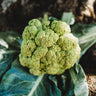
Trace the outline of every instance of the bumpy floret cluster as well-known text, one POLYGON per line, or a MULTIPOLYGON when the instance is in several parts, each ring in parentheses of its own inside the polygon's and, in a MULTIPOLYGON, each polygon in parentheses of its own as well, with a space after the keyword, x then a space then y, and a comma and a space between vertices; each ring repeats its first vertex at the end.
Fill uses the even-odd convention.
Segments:
POLYGON ((21 52, 19 56, 20 61, 21 65, 22 65, 29 68, 29 72, 35 75, 42 75, 47 73, 50 74, 61 74, 67 69, 71 68, 76 62, 79 59, 80 55, 80 48, 78 44, 78 39, 69 32, 71 32, 70 28, 65 22, 54 20, 54 21, 50 23, 50 21, 46 21, 45 23, 40 22, 38 19, 33 19, 30 21, 29 22, 27 27, 25 27, 23 34, 22 33, 23 41, 21 47, 21 52))

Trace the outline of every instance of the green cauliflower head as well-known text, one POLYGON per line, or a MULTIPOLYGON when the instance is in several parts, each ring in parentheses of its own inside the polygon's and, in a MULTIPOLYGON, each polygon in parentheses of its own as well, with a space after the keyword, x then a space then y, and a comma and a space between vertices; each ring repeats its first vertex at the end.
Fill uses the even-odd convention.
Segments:
POLYGON ((21 52, 19 56, 20 64, 25 67, 28 67, 30 73, 39 76, 39 75, 48 74, 53 74, 53 75, 57 74, 57 75, 61 74, 66 70, 74 66, 74 65, 79 58, 80 56, 80 52, 81 50, 78 44, 78 38, 77 38, 72 34, 69 26, 64 22, 55 20, 50 23, 50 21, 44 23, 44 21, 42 22, 37 19, 33 19, 29 21, 28 26, 26 26, 22 35, 23 41, 21 47, 21 52))

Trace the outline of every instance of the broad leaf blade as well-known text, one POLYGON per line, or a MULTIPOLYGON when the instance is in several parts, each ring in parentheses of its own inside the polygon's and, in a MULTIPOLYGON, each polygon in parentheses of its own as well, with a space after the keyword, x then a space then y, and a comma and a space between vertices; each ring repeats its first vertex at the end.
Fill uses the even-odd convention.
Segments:
POLYGON ((69 70, 71 77, 74 87, 74 92, 75 96, 88 96, 89 92, 88 90, 88 86, 85 74, 82 68, 79 64, 75 64, 75 67, 74 67, 69 70))
POLYGON ((10 69, 11 63, 13 60, 14 55, 12 54, 8 54, 10 55, 3 55, 2 54, 3 58, 4 59, 0 60, 0 80, 1 78, 8 69, 9 67, 10 69), (2 60, 3 60, 3 61, 2 62, 2 60))
POLYGON ((48 80, 48 75, 39 76, 35 76, 28 73, 27 70, 28 69, 26 69, 20 65, 18 59, 16 59, 12 64, 12 66, 6 73, 3 77, 0 85, 0 95, 3 96, 8 96, 6 95, 15 96, 39 96, 37 95, 42 96, 61 96, 61 92, 60 91, 54 83, 55 82, 52 82, 49 78, 48 80))
POLYGON ((69 25, 73 25, 75 21, 74 16, 72 12, 64 12, 61 18, 61 20, 65 22, 69 25))
POLYGON ((51 80, 55 83, 60 90, 61 90, 62 96, 88 96, 89 92, 88 86, 85 74, 82 68, 79 64, 74 64, 76 65, 72 68, 66 71, 65 72, 64 74, 55 76, 51 76, 49 77, 50 79, 51 80))
POLYGON ((0 39, 0 79, 1 81, 2 77, 4 74, 10 67, 15 55, 18 54, 18 51, 14 49, 14 50, 9 48, 9 46, 7 42, 2 39, 0 39), (1 43, 1 41, 2 41, 2 42, 1 43))
POLYGON ((74 93, 74 87, 72 82, 71 79, 68 69, 64 74, 60 75, 50 76, 49 79, 53 81, 61 91, 62 95, 60 96, 75 96, 74 93))
POLYGON ((0 41, 1 39, 5 41, 6 41, 8 45, 14 47, 15 49, 17 49, 15 48, 20 49, 20 45, 18 41, 20 39, 20 35, 16 32, 12 31, 8 31, 4 32, 0 32, 0 41))
POLYGON ((77 38, 78 36, 79 42, 79 44, 81 48, 82 54, 81 52, 81 56, 93 45, 96 41, 96 24, 92 24, 88 25, 77 23, 79 24, 77 24, 73 26, 72 27, 72 32, 77 38))

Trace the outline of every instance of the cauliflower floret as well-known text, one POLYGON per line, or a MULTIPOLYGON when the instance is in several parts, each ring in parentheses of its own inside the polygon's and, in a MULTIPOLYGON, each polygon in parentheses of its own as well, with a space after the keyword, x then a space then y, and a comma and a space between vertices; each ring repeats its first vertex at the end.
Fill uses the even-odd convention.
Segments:
POLYGON ((43 70, 39 70, 41 69, 37 67, 32 67, 34 68, 30 68, 29 71, 30 73, 38 76, 38 75, 42 75, 46 74, 46 73, 43 68, 43 70))
POLYGON ((49 50, 46 55, 46 57, 48 64, 52 64, 57 62, 55 52, 51 50, 49 50))
POLYGON ((42 26, 41 22, 37 19, 33 19, 31 20, 27 23, 31 26, 36 26, 38 28, 42 26))
POLYGON ((46 70, 48 74, 53 74, 51 75, 57 74, 60 69, 59 66, 59 64, 55 63, 51 64, 45 68, 48 68, 46 70))
POLYGON ((25 27, 22 37, 24 38, 22 39, 34 39, 36 34, 37 34, 37 30, 38 31, 36 27, 37 26, 32 25, 34 26, 29 26, 25 27))
POLYGON ((35 50, 36 46, 35 42, 33 41, 35 40, 25 40, 27 39, 23 40, 21 48, 21 54, 23 54, 23 56, 28 57, 32 56, 32 52, 35 50))
POLYGON ((36 34, 39 32, 37 31, 42 29, 42 25, 40 21, 37 19, 31 19, 33 20, 29 21, 29 25, 25 27, 24 31, 22 35, 23 39, 34 39, 36 35, 36 34))
POLYGON ((56 52, 61 51, 61 47, 58 47, 60 46, 55 44, 48 49, 56 52))
POLYGON ((71 31, 71 30, 69 26, 69 24, 68 26, 65 22, 54 20, 51 25, 51 29, 53 29, 58 35, 62 35, 68 33, 72 32, 71 31))
POLYGON ((46 74, 46 73, 54 75, 57 74, 57 75, 61 74, 66 70, 74 66, 74 65, 79 58, 80 56, 80 52, 81 50, 78 44, 78 39, 70 33, 71 31, 69 26, 64 22, 55 20, 50 24, 50 21, 47 21, 47 18, 45 23, 45 21, 42 21, 42 25, 41 23, 38 19, 34 19, 30 21, 29 20, 29 25, 26 27, 25 28, 22 37, 23 37, 23 41, 21 47, 21 52, 19 56, 20 64, 25 67, 28 67, 31 74, 38 75, 38 76, 41 75, 46 74))
POLYGON ((35 39, 35 41, 38 46, 49 47, 53 45, 55 43, 56 43, 59 37, 56 33, 53 33, 55 32, 50 29, 48 29, 44 31, 40 31, 37 35, 35 39))
POLYGON ((27 66, 28 64, 28 58, 25 57, 21 54, 20 53, 19 58, 20 64, 25 67, 29 67, 27 66))
POLYGON ((45 56, 48 50, 48 48, 46 47, 37 47, 37 48, 33 54, 33 56, 37 58, 41 58, 45 56))
POLYGON ((63 50, 67 50, 72 49, 77 47, 78 43, 78 39, 70 33, 66 34, 65 34, 61 36, 60 37, 57 42, 57 43, 62 49, 63 50))

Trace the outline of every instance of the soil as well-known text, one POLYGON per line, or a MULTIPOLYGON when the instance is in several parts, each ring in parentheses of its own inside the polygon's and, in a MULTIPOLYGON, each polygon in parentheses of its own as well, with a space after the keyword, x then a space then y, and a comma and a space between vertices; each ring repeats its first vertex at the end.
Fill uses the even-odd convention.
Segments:
MULTIPOLYGON (((14 31, 19 32, 17 33, 22 34, 24 28, 27 24, 29 20, 34 18, 41 17, 42 17, 45 12, 47 12, 49 16, 52 16, 57 18, 60 19, 64 11, 67 12, 72 11, 74 13, 76 21, 76 23, 79 22, 88 24, 91 23, 96 22, 96 4, 95 0, 90 1, 93 2, 90 6, 91 6, 91 10, 89 7, 86 7, 88 2, 91 0, 88 0, 54 0, 0 0, 0 33, 1 31, 3 32, 11 30, 14 31), (86 12, 85 10, 87 10, 87 13, 86 12), (88 13, 89 11, 89 14, 86 14, 88 13)), ((94 44, 85 54, 81 59, 79 63, 81 64, 85 71, 90 91, 89 96, 96 96, 96 62, 96 44, 94 44)))

